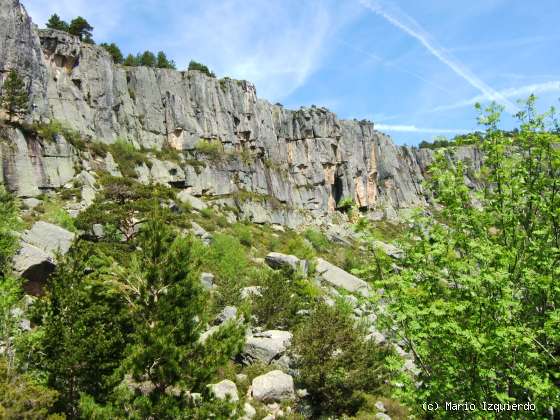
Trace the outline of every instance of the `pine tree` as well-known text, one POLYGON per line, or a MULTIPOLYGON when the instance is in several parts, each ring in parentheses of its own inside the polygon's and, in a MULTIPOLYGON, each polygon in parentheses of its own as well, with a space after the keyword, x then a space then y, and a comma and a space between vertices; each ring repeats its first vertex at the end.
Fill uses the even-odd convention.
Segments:
POLYGON ((79 37, 82 42, 94 44, 92 36, 92 32, 94 28, 82 17, 80 16, 71 21, 69 28, 69 33, 79 37))
POLYGON ((156 66, 156 56, 150 51, 146 51, 140 55, 139 60, 141 66, 154 67, 156 66))
POLYGON ((2 106, 6 111, 9 117, 9 120, 12 121, 13 117, 20 115, 26 112, 28 108, 29 96, 26 90, 25 83, 15 69, 11 69, 3 85, 2 98, 2 106))
POLYGON ((124 60, 123 65, 131 67, 134 67, 139 65, 137 58, 137 57, 131 54, 128 54, 126 58, 124 60))
POLYGON ((109 44, 105 43, 101 43, 100 46, 110 53, 112 57, 114 62, 117 64, 122 64, 124 60, 123 54, 122 53, 119 47, 114 43, 109 44))
POLYGON ((157 55, 157 67, 160 68, 172 69, 176 69, 176 66, 173 60, 168 60, 168 59, 166 55, 163 51, 159 51, 157 55))
POLYGON ((57 14, 53 14, 49 19, 46 25, 48 27, 47 28, 59 30, 63 31, 68 32, 69 28, 69 27, 68 23, 62 20, 57 14))
POLYGON ((205 325, 205 294, 200 284, 198 263, 194 253, 192 239, 177 236, 173 229, 159 216, 155 214, 140 232, 138 252, 132 255, 131 264, 123 274, 119 284, 127 298, 133 318, 133 330, 123 367, 135 383, 150 382, 155 389, 147 396, 127 396, 128 403, 121 401, 117 405, 138 407, 138 417, 175 418, 175 414, 189 409, 188 392, 200 392, 207 394, 206 386, 214 377, 218 370, 240 351, 243 340, 243 327, 235 322, 229 323, 221 327, 203 343, 198 340, 205 325), (171 388, 177 390, 181 396, 170 395, 171 388))

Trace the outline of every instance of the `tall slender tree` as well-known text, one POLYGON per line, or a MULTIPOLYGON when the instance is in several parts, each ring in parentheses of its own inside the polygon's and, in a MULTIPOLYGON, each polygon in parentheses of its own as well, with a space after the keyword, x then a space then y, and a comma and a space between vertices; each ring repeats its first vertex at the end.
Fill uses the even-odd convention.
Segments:
POLYGON ((25 83, 16 70, 12 69, 8 74, 2 89, 2 105, 9 117, 10 122, 15 116, 19 116, 27 111, 29 102, 29 96, 26 88, 25 83))

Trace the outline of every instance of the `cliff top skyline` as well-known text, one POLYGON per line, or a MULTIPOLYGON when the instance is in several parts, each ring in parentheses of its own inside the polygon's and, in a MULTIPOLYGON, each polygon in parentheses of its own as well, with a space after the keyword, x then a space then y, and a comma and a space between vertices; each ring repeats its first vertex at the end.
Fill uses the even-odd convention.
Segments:
POLYGON ((557 104, 560 93, 560 74, 548 71, 558 65, 558 57, 550 52, 560 38, 560 30, 554 25, 560 16, 560 10, 553 0, 540 1, 538 8, 521 1, 476 0, 463 7, 438 1, 422 2, 422 6, 410 1, 376 1, 372 0, 308 2, 285 1, 267 2, 233 0, 226 2, 179 2, 175 0, 110 1, 28 0, 23 2, 36 24, 43 26, 50 15, 55 12, 67 21, 81 14, 93 25, 95 42, 116 42, 125 53, 164 49, 182 70, 192 58, 208 65, 218 75, 250 80, 256 85, 259 97, 296 109, 303 105, 327 106, 342 118, 366 118, 375 122, 377 128, 392 135, 397 143, 415 144, 438 135, 451 136, 476 129, 474 103, 495 100, 506 107, 505 124, 517 108, 516 100, 536 93, 542 108, 557 104))

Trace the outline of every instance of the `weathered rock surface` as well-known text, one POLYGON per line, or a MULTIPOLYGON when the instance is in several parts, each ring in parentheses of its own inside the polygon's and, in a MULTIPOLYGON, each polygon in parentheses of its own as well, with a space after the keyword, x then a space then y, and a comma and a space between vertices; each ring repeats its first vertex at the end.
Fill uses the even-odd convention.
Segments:
POLYGON ((76 235, 58 226, 43 222, 37 222, 27 231, 21 236, 21 246, 14 258, 14 271, 28 281, 24 286, 27 293, 34 295, 38 295, 42 293, 42 288, 49 275, 53 272, 56 266, 55 259, 57 255, 63 255, 67 253, 76 235))
POLYGON ((254 378, 252 382, 252 395, 254 399, 264 402, 280 402, 286 400, 293 399, 295 394, 293 378, 289 375, 279 370, 275 370, 254 378))
POLYGON ((235 383, 227 379, 215 384, 209 385, 209 387, 216 398, 223 400, 228 399, 233 402, 239 401, 238 391, 235 383))
MULTIPOLYGON (((63 120, 87 138, 112 143, 118 138, 127 138, 137 146, 152 148, 172 147, 186 154, 182 164, 151 158, 152 167, 139 168, 140 180, 167 183, 185 188, 194 196, 211 195, 237 207, 242 216, 256 223, 269 223, 294 227, 310 223, 327 223, 324 217, 334 212, 341 199, 350 198, 364 211, 393 218, 402 209, 424 205, 427 199, 421 185, 427 167, 434 158, 431 151, 396 146, 389 137, 376 130, 372 122, 340 119, 326 109, 313 107, 290 110, 257 98, 255 87, 249 82, 209 77, 197 71, 180 71, 116 65, 102 47, 82 43, 75 37, 60 31, 35 28, 18 0, 0 0, 0 71, 14 66, 21 70, 32 85, 35 118, 63 120), (195 146, 203 139, 213 139, 221 150, 218 156, 203 153, 195 146)), ((52 166, 47 162, 45 153, 34 151, 31 139, 16 139, 14 134, 8 140, 9 145, 16 144, 16 155, 2 149, 3 180, 21 196, 34 196, 43 188, 56 188, 60 181, 70 176, 70 165, 62 162, 58 153, 52 166), (41 173, 46 162, 47 168, 65 168, 54 177, 53 169, 41 173)), ((458 158, 471 160, 475 168, 481 160, 480 152, 468 147, 457 150, 458 158)), ((119 173, 111 158, 106 164, 112 173, 119 173)))
POLYGON ((290 345, 292 338, 292 333, 287 331, 275 330, 270 330, 260 333, 256 333, 246 338, 246 342, 241 356, 244 363, 250 364, 258 361, 267 364, 281 357, 290 345))
POLYGON ((265 257, 265 261, 271 268, 276 269, 286 269, 294 271, 299 271, 306 275, 308 270, 308 264, 306 260, 301 260, 297 257, 293 255, 288 255, 276 252, 271 252, 265 257))
POLYGON ((350 292, 354 292, 359 293, 365 296, 369 296, 369 287, 366 282, 351 274, 332 264, 321 258, 318 258, 316 270, 321 279, 333 285, 334 286, 342 288, 350 292))

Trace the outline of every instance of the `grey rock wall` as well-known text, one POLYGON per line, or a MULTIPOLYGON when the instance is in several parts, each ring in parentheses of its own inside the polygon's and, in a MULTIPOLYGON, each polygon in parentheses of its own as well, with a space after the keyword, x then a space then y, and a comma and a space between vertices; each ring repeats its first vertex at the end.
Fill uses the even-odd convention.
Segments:
MULTIPOLYGON (((241 190, 266 197, 264 212, 256 206, 245 210, 258 219, 293 219, 295 211, 303 210, 316 217, 332 213, 342 198, 351 198, 362 210, 392 212, 426 204, 421 184, 432 153, 398 147, 384 134, 375 130, 372 122, 340 119, 326 109, 313 107, 292 111, 258 98, 254 85, 245 81, 211 78, 197 71, 179 71, 115 65, 107 52, 98 46, 83 44, 75 37, 56 30, 36 30, 18 0, 0 0, 0 68, 8 68, 15 63, 30 75, 37 100, 37 118, 58 120, 79 131, 89 140, 111 143, 124 138, 139 147, 160 149, 167 146, 182 151, 187 159, 181 169, 171 169, 169 164, 159 165, 157 174, 147 172, 147 168, 139 168, 140 178, 146 180, 164 180, 171 177, 181 177, 181 185, 193 195, 214 195, 226 199, 241 190), (210 139, 221 144, 221 156, 217 159, 197 152, 196 144, 203 139, 210 139), (203 161, 204 167, 188 165, 194 160, 203 161)), ((29 191, 42 186, 18 179, 31 169, 18 169, 13 156, 4 157, 4 180, 23 196, 34 195, 29 191)), ((17 162, 25 162, 22 138, 17 143, 17 162)))

